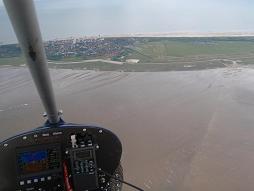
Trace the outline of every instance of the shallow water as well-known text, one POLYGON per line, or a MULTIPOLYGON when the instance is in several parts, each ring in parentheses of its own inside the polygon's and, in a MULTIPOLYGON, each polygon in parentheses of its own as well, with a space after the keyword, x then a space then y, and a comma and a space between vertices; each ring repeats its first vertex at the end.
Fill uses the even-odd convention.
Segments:
MULTIPOLYGON (((113 130, 121 138, 123 145, 123 155, 122 160, 124 171, 125 179, 147 190, 160 191, 176 190, 181 191, 224 191, 228 190, 233 191, 239 190, 254 191, 254 116, 254 69, 237 68, 230 68, 185 72, 136 73, 84 71, 60 69, 51 71, 59 108, 64 110, 64 119, 69 122, 82 123, 95 123, 113 130)), ((0 136, 1 140, 17 133, 39 126, 43 123, 42 113, 44 111, 30 76, 26 68, 1 67, 0 72, 0 119, 1 123, 0 136)), ((123 190, 132 190, 125 186, 123 190)))

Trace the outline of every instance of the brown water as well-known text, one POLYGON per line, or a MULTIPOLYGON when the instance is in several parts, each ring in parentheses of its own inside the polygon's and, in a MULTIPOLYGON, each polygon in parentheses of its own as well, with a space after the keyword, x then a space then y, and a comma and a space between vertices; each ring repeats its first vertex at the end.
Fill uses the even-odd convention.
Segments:
MULTIPOLYGON (((121 138, 123 145, 123 154, 122 161, 126 180, 142 187, 146 190, 161 191, 243 191, 254 191, 254 185, 254 70, 245 68, 226 68, 210 70, 183 72, 138 73, 104 72, 65 70, 51 70, 58 102, 64 113, 64 119, 69 122, 82 123, 97 123, 112 130, 121 138)), ((0 120, 1 124, 0 139, 4 138, 41 125, 43 121, 41 114, 44 111, 36 92, 30 76, 26 68, 0 68, 0 120)), ((124 191, 131 190, 130 188, 124 187, 124 191)))

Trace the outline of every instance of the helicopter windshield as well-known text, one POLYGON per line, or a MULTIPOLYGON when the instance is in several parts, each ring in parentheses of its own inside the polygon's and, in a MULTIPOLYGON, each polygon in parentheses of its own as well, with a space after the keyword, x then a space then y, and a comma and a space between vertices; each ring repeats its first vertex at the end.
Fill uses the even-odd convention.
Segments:
POLYGON ((121 1, 113 0, 104 1, 68 0, 4 0, 0 5, 0 123, 0 179, 0 191, 17 190, 47 190, 51 189, 69 191, 98 190, 127 191, 132 189, 162 191, 174 190, 179 191, 215 190, 219 191, 254 190, 254 171, 253 167, 254 109, 254 72, 253 68, 254 58, 254 3, 247 0, 191 0, 187 2, 183 0, 125 0, 121 1), (133 188, 127 187, 125 183, 133 188))

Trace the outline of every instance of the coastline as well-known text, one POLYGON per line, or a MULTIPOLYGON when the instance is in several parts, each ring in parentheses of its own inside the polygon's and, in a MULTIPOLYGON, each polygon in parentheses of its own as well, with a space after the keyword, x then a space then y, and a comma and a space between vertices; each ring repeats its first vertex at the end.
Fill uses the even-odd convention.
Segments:
POLYGON ((165 37, 171 38, 175 38, 179 37, 179 38, 183 37, 184 38, 207 37, 212 37, 210 38, 217 37, 254 37, 254 32, 206 32, 202 33, 188 32, 170 32, 160 33, 155 32, 153 33, 140 33, 120 34, 112 34, 92 35, 72 36, 62 38, 48 39, 51 40, 60 40, 73 39, 77 39, 81 38, 86 39, 106 38, 127 38, 134 37, 132 38, 145 37, 150 38, 157 37, 161 37, 161 38, 165 37))

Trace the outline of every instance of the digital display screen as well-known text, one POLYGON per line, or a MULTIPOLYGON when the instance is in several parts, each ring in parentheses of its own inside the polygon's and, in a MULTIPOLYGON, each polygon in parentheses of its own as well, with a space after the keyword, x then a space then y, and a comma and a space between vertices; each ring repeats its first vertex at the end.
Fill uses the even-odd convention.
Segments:
POLYGON ((38 173, 49 170, 59 169, 60 167, 60 154, 59 150, 55 149, 47 149, 45 150, 27 151, 19 153, 17 156, 18 156, 18 162, 19 172, 22 176, 23 175, 34 173, 38 173))
POLYGON ((91 158, 92 154, 91 156, 91 150, 85 150, 83 151, 79 151, 76 153, 76 157, 79 158, 83 159, 90 158, 91 158))
POLYGON ((20 172, 21 174, 34 173, 46 170, 48 170, 49 167, 48 162, 48 152, 44 150, 45 151, 43 151, 26 152, 19 154, 19 162, 20 172))

